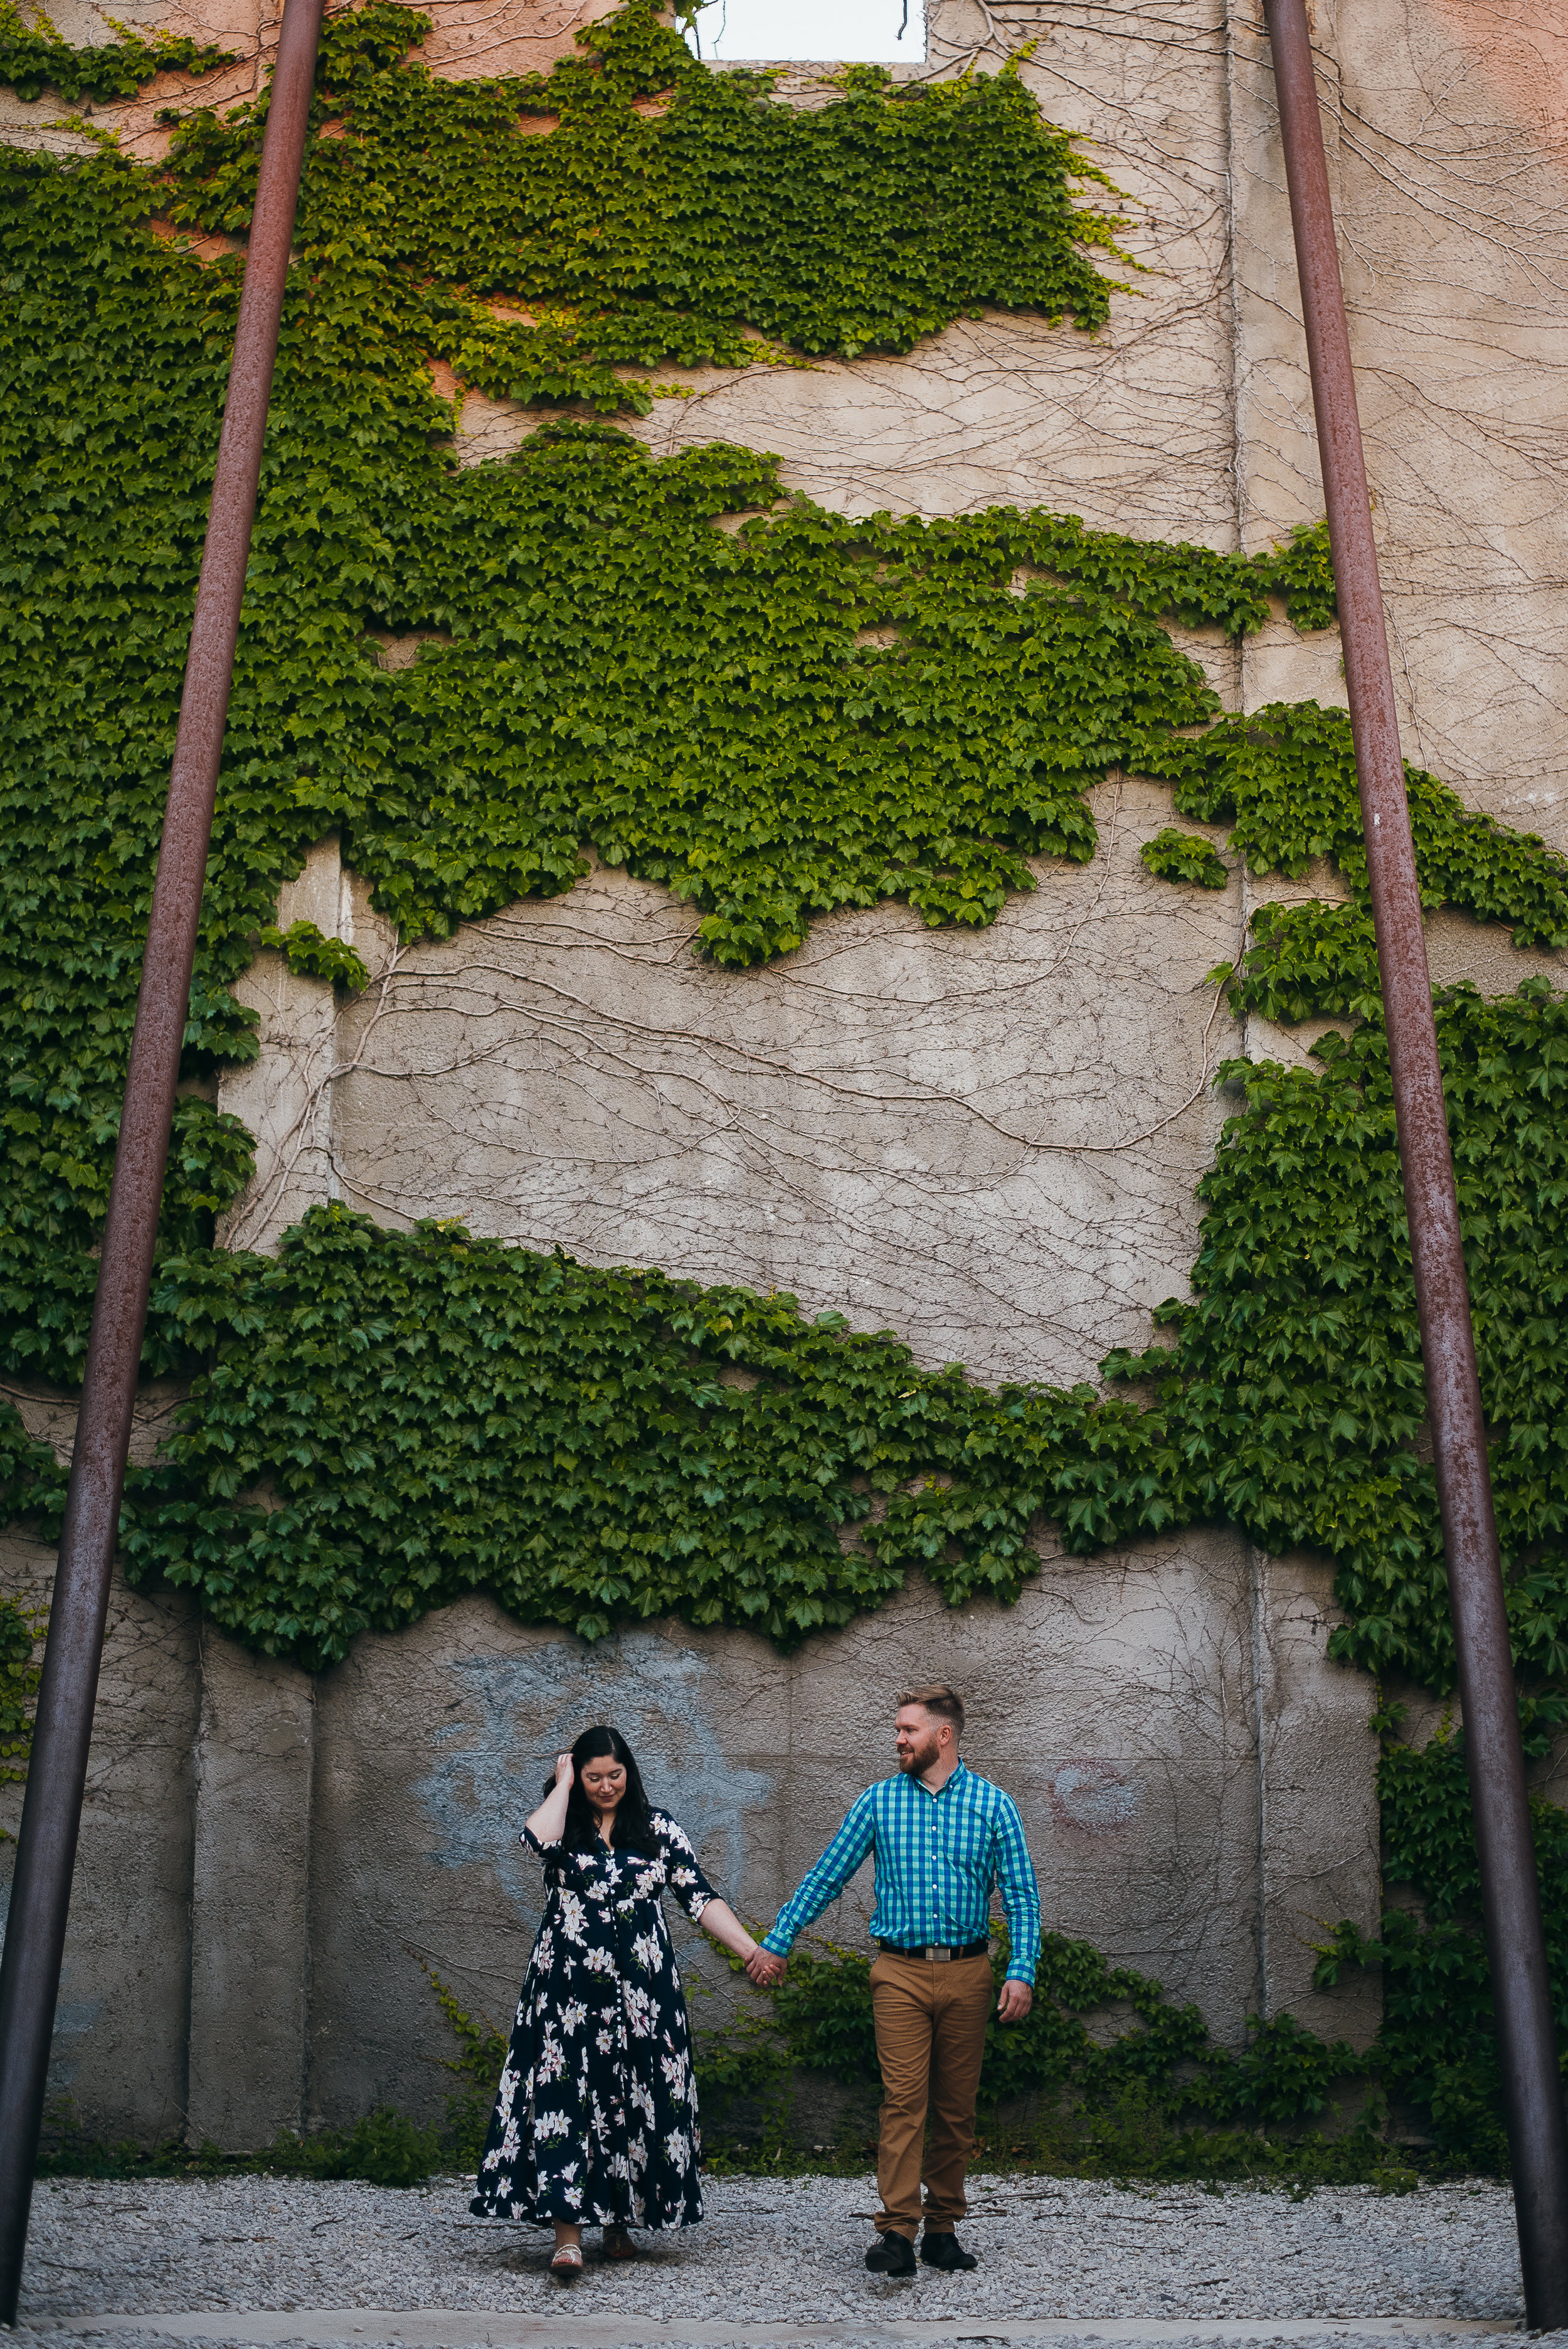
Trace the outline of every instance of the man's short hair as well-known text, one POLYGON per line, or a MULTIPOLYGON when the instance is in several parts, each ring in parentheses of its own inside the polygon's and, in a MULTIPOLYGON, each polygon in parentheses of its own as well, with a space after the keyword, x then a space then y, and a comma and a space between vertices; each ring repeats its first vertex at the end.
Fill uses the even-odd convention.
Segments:
POLYGON ((955 1742, 962 1737, 965 1720, 965 1700, 947 1683, 934 1683, 905 1691, 897 1700, 899 1709, 908 1705, 919 1705, 934 1716, 948 1721, 953 1726, 955 1742))

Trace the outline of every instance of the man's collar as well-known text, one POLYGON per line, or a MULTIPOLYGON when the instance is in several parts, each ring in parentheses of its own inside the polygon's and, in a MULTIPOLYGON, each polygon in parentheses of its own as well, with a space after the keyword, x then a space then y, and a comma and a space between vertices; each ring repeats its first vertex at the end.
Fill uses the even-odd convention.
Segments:
POLYGON ((939 1787, 934 1788, 926 1785, 923 1776, 916 1775, 915 1783, 934 1799, 937 1798, 962 1775, 967 1775, 963 1760, 959 1758, 951 1771, 939 1787))

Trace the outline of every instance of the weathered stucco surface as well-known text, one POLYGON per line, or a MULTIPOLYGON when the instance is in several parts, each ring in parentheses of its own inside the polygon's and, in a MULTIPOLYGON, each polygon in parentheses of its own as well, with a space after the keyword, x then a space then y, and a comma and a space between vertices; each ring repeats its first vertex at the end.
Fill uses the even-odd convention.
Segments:
MULTIPOLYGON (((692 1277, 791 1289, 813 1310, 837 1306, 860 1327, 894 1326, 929 1362, 960 1358, 985 1376, 1088 1377, 1112 1342, 1142 1342, 1150 1308, 1182 1285, 1198 1229, 1193 1192, 1224 1113, 1211 1083, 1229 1026, 1202 975, 1239 948, 1239 893, 1172 889, 1147 874, 1137 847, 1170 819, 1167 792, 1116 781, 1096 794, 1103 845, 1091 865, 1044 864, 1038 888, 978 936, 930 931, 904 907, 830 919, 786 963, 738 976, 698 963, 689 946, 696 917, 658 887, 603 869, 562 900, 521 904, 442 944, 401 952, 356 890, 352 936, 377 980, 334 1025, 331 990, 263 956, 242 988, 264 1016, 263 1059, 224 1082, 222 1100, 268 1142, 255 1189, 224 1227, 229 1245, 265 1246, 315 1198, 339 1195, 383 1217, 460 1215, 477 1230, 600 1262, 663 1263, 692 1277)), ((284 909, 337 901, 332 848, 318 854, 284 909)))
MULTIPOLYGON (((975 1693, 967 1755, 1019 1799, 1051 1929, 1086 1939, 1201 2006, 1219 2036, 1239 2044, 1247 2013, 1282 2011, 1365 2038, 1376 2023, 1368 1998, 1314 1995, 1312 1943, 1323 1920, 1375 1916, 1377 1826, 1364 1692, 1352 1675, 1325 1670, 1328 1570, 1316 1560, 1263 1561, 1234 1535, 1203 1531, 1086 1561, 1050 1555, 1014 1610, 982 1601, 953 1612, 922 1582, 881 1611, 785 1659, 757 1636, 655 1623, 588 1648, 568 1635, 522 1627, 475 1598, 395 1638, 362 1637, 343 1666, 318 1677, 257 1660, 197 1621, 182 1597, 116 1593, 71 1926, 54 2085, 96 2127, 118 2133, 179 2129, 236 2148, 269 2141, 278 2129, 349 2118, 382 2101, 438 2117, 451 2085, 439 2062, 454 2050, 424 1967, 454 1988, 466 2010, 507 2023, 539 1911, 539 1873, 516 1839, 559 1750, 587 1719, 615 1720, 637 1749, 650 1786, 688 1826, 712 1878, 747 1918, 770 1920, 863 1785, 890 1767, 891 1713, 898 1689, 940 1672, 975 1693)), ((15 1539, 0 1554, 0 1588, 36 1596, 46 1588, 47 1553, 15 1539)), ((734 1986, 696 1934, 681 1927, 686 1962, 718 1995, 699 2009, 699 2028, 730 2008, 734 1986)), ((818 1930, 862 1946, 872 1892, 867 1868, 818 1930)))
MULTIPOLYGON (((116 1580, 98 1692, 49 2078, 54 2116, 148 2143, 182 2133, 186 2115, 194 1788, 201 1691, 194 1611, 176 1595, 141 1598, 116 1580)), ((0 1592, 36 1608, 46 1605, 53 1575, 53 1553, 15 1531, 0 1538, 0 1592)), ((0 1787, 0 1825, 14 1837, 21 1808, 19 1787, 0 1787)), ((0 1846, 0 1916, 8 1912, 14 1842, 0 1846)))
MULTIPOLYGON (((786 1661, 751 1636, 655 1625, 589 1649, 469 1601, 310 1682, 200 1629, 181 1599, 118 1592, 73 1914, 57 2075, 96 2126, 146 2134, 173 2125, 235 2145, 383 2100, 438 2110, 447 2047, 420 1960, 498 2022, 514 1996, 537 1893, 514 1837, 554 1750, 587 1718, 618 1719, 743 1912, 765 1915, 880 1763, 892 1692, 939 1671, 973 1696, 972 1758, 1021 1797, 1052 1923, 1159 1977, 1234 2042, 1247 2013, 1290 2011, 1338 2034, 1368 2033, 1367 1992, 1311 1993, 1311 1941, 1322 1920, 1376 1916, 1378 1885, 1367 1682, 1326 1662, 1328 1569, 1203 1530, 1085 1562, 1049 1557, 1016 1609, 945 1611, 927 1587, 786 1661)), ((389 1221, 452 1215, 510 1240, 795 1292, 988 1377, 1082 1378, 1183 1280, 1224 1103, 1209 1082, 1223 1053, 1298 1057, 1308 1041, 1253 1021, 1241 1039, 1202 975, 1233 953, 1259 885, 1241 875, 1214 895, 1153 881, 1136 851, 1170 816, 1163 792, 1115 777, 1096 796, 1103 846, 1087 869, 1047 864, 988 933, 930 933, 904 908, 833 917, 786 964, 738 977, 695 962, 690 914, 658 889, 597 869, 566 899, 518 905, 442 945, 399 949, 327 841, 281 905, 358 945, 377 982, 352 1006, 262 955, 243 986, 263 1014, 263 1057, 222 1089, 260 1140, 259 1178, 225 1237, 263 1248, 315 1199, 343 1196, 389 1221)), ((995 315, 959 325, 905 359, 696 376, 634 428, 656 453, 723 438, 779 452, 787 483, 841 512, 957 512, 1003 500, 1078 512, 1093 524, 1253 549, 1322 511, 1282 168, 1258 0, 1057 8, 943 0, 928 12, 933 72, 1038 43, 1024 72, 1048 116, 1084 134, 1130 199, 1140 275, 1099 338, 995 315)), ((1515 17, 1489 0, 1317 0, 1313 17, 1408 750, 1481 806, 1568 846, 1563 717, 1568 692, 1563 64, 1568 0, 1515 17)), ((437 69, 457 75, 544 64, 597 9, 434 0, 437 69)), ((1243 651, 1191 641, 1229 707, 1343 694, 1335 632, 1302 639, 1280 618, 1243 651)), ((132 16, 229 40, 245 57, 203 100, 249 94, 276 25, 250 0, 119 0, 132 16)), ((1432 925, 1433 972, 1501 991, 1558 958, 1513 956, 1504 934, 1446 916, 1432 925)), ((540 418, 469 394, 455 442, 466 463, 506 455, 540 418)), ((70 143, 52 98, 0 101, 0 133, 70 143)), ((172 81, 111 114, 145 154, 172 81)), ((45 1554, 14 1539, 6 1587, 41 1590, 45 1554)), ((856 1938, 869 1906, 858 1883, 826 1928, 856 1938)), ((32 1397, 33 1423, 66 1441, 69 1413, 32 1397)), ((100 20, 70 0, 57 20, 77 39, 100 20)), ((1325 894, 1321 873, 1269 895, 1325 894)))
MULTIPOLYGON (((479 1230, 596 1259, 664 1264, 795 1290, 862 1325, 898 1327, 925 1360, 959 1358, 987 1375, 1089 1377, 1110 1345, 1142 1335, 1146 1308, 1181 1286, 1197 1225, 1193 1189, 1224 1111, 1205 1076, 1226 1052, 1295 1057, 1305 1048, 1264 1022, 1242 1035, 1201 984, 1233 954, 1257 895, 1335 892, 1324 874, 1294 886, 1238 876, 1224 895, 1170 889, 1137 859, 1140 842, 1170 820, 1169 795, 1116 778, 1096 795, 1103 844, 1086 870, 1040 866, 1033 895, 980 936, 930 932, 899 907, 839 915, 783 967, 738 978, 696 964, 687 942, 695 924, 664 892, 601 870, 552 905, 526 905, 398 955, 359 887, 345 895, 331 843, 286 894, 285 915, 338 906, 383 984, 332 1020, 328 994, 262 957, 245 984, 267 1021, 260 1068, 226 1080, 223 1105, 270 1132, 256 1189, 228 1226, 246 1245, 267 1246, 311 1197, 341 1195, 394 1220, 462 1215, 479 1230)), ((1097 336, 989 316, 936 337, 909 357, 795 370, 698 371, 635 429, 656 452, 730 438, 781 454, 787 484, 846 512, 885 505, 931 515, 995 501, 1070 507, 1095 524, 1263 546, 1322 510, 1279 145, 1257 8, 1196 7, 1174 36, 1134 7, 1064 16, 1023 8, 990 12, 1006 47, 1037 40, 1024 70, 1047 115, 1099 141, 1097 152, 1130 200, 1130 244, 1148 274, 1097 336)), ((1478 805, 1568 842, 1554 781, 1567 678, 1557 379, 1542 333, 1568 239, 1546 201, 1562 167, 1537 122, 1513 119, 1495 209, 1483 200, 1529 76, 1504 66, 1480 10, 1381 5, 1340 42, 1326 7, 1315 18, 1409 754, 1429 762, 1478 805)), ((1303 638, 1280 618, 1238 654, 1212 633, 1188 641, 1230 707, 1344 695, 1336 631, 1303 638)), ((1492 991, 1562 958, 1512 956, 1505 936, 1449 917, 1433 943, 1443 978, 1471 977, 1492 991)), ((468 395, 457 437, 465 461, 501 458, 537 425, 539 413, 468 395)), ((931 13, 934 57, 989 36, 969 0, 931 13)))

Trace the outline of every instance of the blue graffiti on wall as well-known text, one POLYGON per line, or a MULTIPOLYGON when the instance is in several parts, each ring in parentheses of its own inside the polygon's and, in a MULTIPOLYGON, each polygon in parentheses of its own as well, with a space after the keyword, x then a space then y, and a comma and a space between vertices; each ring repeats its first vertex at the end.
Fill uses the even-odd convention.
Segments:
POLYGON ((619 1728, 635 1753, 651 1798, 669 1811, 690 1834, 710 1878, 726 1898, 738 1899, 745 1856, 744 1814, 771 1797, 774 1781, 767 1773, 738 1765, 725 1754, 705 1698, 704 1682, 722 1677, 705 1655, 650 1633, 632 1631, 585 1649, 573 1640, 548 1640, 529 1653, 461 1659, 446 1666, 465 1694, 457 1701, 461 1715, 435 1735, 443 1755, 415 1789, 428 1816, 439 1828, 442 1841, 428 1855, 437 1866, 491 1868, 514 1910, 531 1924, 540 1912, 542 1885, 538 1865, 518 1844, 524 1819, 538 1805, 556 1757, 587 1724, 601 1721, 619 1728))

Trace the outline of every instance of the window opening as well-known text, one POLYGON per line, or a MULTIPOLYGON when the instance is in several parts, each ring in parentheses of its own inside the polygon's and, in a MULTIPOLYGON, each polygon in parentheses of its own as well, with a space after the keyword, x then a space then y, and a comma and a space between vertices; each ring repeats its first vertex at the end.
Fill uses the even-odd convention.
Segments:
POLYGON ((926 57, 924 0, 714 0, 699 8, 686 36, 696 54, 707 62, 772 61, 922 63, 926 57))

